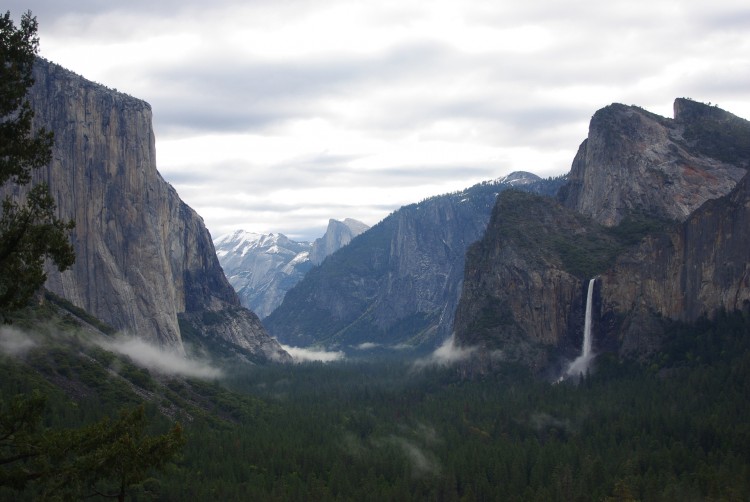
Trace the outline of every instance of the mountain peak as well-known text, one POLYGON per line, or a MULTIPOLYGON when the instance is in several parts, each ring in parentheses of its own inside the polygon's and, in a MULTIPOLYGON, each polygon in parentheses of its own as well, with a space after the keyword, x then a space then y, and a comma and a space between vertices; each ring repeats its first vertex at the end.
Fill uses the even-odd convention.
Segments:
POLYGON ((540 181, 542 179, 540 177, 532 173, 524 171, 515 171, 503 177, 497 179, 498 183, 504 184, 512 186, 520 186, 529 185, 536 182, 540 181))
POLYGON ((716 104, 698 102, 688 98, 676 98, 673 105, 674 115, 674 120, 678 122, 689 122, 697 119, 709 117, 716 119, 723 118, 727 118, 734 115, 720 108, 716 104))
POLYGON ((342 221, 334 219, 330 219, 326 232, 322 237, 315 240, 310 253, 310 259, 313 264, 318 265, 328 256, 349 243, 355 237, 369 229, 370 227, 364 223, 351 218, 347 218, 342 221))
POLYGON ((260 234, 243 230, 238 230, 221 236, 214 241, 217 255, 230 283, 238 293, 241 303, 255 312, 262 318, 270 314, 282 301, 287 291, 299 281, 310 268, 369 228, 366 224, 354 219, 348 218, 343 221, 330 219, 326 234, 314 243, 294 241, 282 233, 260 234))
POLYGON ((628 214, 644 212, 659 218, 682 221, 704 202, 728 193, 744 175, 750 159, 750 123, 718 109, 684 100, 676 100, 676 120, 666 118, 637 107, 615 103, 597 111, 591 119, 588 136, 581 145, 572 165, 567 184, 560 192, 560 199, 565 205, 593 218, 599 223, 609 226, 618 225, 628 214))

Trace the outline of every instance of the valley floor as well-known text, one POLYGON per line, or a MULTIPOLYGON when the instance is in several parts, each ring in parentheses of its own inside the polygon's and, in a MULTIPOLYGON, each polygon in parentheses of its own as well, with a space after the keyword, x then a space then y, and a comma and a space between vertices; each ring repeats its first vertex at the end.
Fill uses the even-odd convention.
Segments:
MULTIPOLYGON (((216 381, 163 377, 83 346, 60 345, 37 353, 31 348, 23 358, 2 356, 0 386, 3 398, 37 388, 48 394, 48 427, 73 427, 123 406, 144 402, 154 430, 164 430, 173 419, 182 422, 187 441, 179 459, 150 481, 132 488, 130 500, 146 500, 149 493, 159 500, 541 500, 750 500, 750 369, 750 320, 738 313, 689 326, 675 326, 662 353, 647 362, 618 361, 607 355, 597 357, 595 372, 576 385, 547 383, 514 366, 480 380, 462 380, 454 368, 415 368, 411 362, 395 360, 235 368, 216 381), (117 379, 101 368, 119 367, 117 379)), ((34 486, 21 494, 0 488, 0 500, 34 500, 34 486)))

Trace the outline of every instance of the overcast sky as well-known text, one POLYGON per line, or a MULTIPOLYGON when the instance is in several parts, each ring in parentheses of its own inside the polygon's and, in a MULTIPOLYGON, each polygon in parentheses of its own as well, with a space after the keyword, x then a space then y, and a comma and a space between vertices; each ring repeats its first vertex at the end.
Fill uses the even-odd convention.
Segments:
POLYGON ((258 232, 281 232, 300 240, 321 236, 329 218, 352 217, 372 225, 399 206, 524 169, 545 177, 567 172, 594 111, 613 102, 635 104, 662 115, 671 116, 674 97, 687 97, 714 104, 750 119, 750 3, 745 0, 553 1, 391 0, 200 0, 11 0, 6 7, 16 19, 29 8, 39 21, 40 55, 90 79, 148 101, 153 107, 158 169, 205 221, 214 238, 235 228, 258 232))

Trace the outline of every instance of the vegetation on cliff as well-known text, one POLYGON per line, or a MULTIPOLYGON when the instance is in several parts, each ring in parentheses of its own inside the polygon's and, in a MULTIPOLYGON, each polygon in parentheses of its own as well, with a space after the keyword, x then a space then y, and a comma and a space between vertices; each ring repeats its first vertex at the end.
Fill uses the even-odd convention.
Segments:
POLYGON ((478 243, 477 247, 500 245, 514 246, 530 263, 554 265, 582 280, 593 277, 613 265, 616 258, 630 246, 638 244, 642 238, 651 233, 663 231, 669 225, 665 221, 651 217, 644 213, 631 213, 615 227, 606 227, 579 213, 569 210, 550 198, 513 190, 500 195, 484 238, 486 243, 478 243))
POLYGON ((676 120, 684 125, 685 129, 683 135, 686 142, 693 145, 699 151, 705 155, 746 168, 750 167, 750 122, 725 111, 717 107, 682 98, 675 101, 676 120))
POLYGON ((0 328, 0 476, 0 499, 29 500, 77 500, 94 497, 124 500, 127 495, 155 489, 156 480, 148 481, 155 473, 168 467, 182 447, 184 440, 181 426, 166 419, 152 403, 144 402, 142 396, 156 390, 157 385, 148 371, 119 356, 101 348, 96 339, 106 335, 93 329, 90 316, 79 317, 79 308, 67 311, 59 306, 65 303, 57 300, 40 306, 23 308, 8 316, 10 324, 0 328))

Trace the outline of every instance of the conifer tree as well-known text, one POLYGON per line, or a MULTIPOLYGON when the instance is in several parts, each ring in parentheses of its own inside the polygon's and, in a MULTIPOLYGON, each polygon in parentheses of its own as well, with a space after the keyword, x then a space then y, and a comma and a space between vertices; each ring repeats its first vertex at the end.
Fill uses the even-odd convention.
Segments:
POLYGON ((22 15, 20 26, 16 27, 8 11, 0 19, 0 187, 5 194, 0 210, 0 316, 8 310, 24 306, 45 281, 44 263, 48 258, 62 271, 70 267, 75 258, 73 249, 68 239, 68 232, 75 226, 72 221, 63 221, 55 216, 56 204, 45 183, 31 186, 33 171, 50 163, 53 134, 43 129, 32 131, 33 112, 27 96, 29 88, 33 85, 32 71, 38 50, 37 21, 29 11, 22 15))

